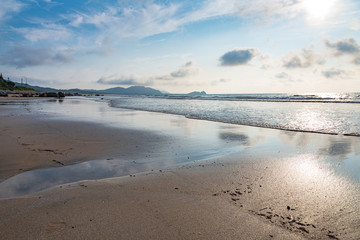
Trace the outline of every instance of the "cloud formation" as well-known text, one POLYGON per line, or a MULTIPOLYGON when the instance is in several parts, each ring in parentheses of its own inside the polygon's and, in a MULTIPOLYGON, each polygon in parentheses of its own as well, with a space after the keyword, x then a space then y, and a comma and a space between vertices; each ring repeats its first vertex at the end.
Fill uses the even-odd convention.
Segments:
POLYGON ((0 58, 0 63, 4 65, 14 66, 18 68, 22 68, 31 66, 48 65, 59 63, 67 63, 73 61, 72 55, 72 51, 68 50, 61 52, 56 52, 52 49, 48 48, 34 48, 23 46, 16 46, 7 52, 6 52, 4 56, 0 58))
POLYGON ((270 1, 266 0, 245 0, 241 1, 235 0, 210 0, 205 2, 205 4, 198 9, 187 16, 185 16, 184 23, 188 22, 199 21, 210 18, 226 15, 234 16, 258 21, 259 19, 262 22, 268 22, 272 21, 277 18, 291 18, 295 16, 300 12, 303 11, 301 1, 293 0, 274 0, 270 1))
MULTIPOLYGON (((119 1, 115 4, 104 3, 100 4, 95 1, 88 2, 86 8, 75 9, 72 13, 64 13, 51 19, 34 18, 30 24, 19 27, 9 27, 10 31, 21 34, 25 41, 36 44, 41 41, 51 41, 50 45, 42 45, 49 48, 62 41, 67 40, 66 45, 83 52, 96 53, 106 57, 109 52, 104 51, 104 46, 96 43, 98 38, 106 39, 111 37, 118 40, 106 45, 109 49, 115 46, 123 38, 134 38, 141 39, 153 35, 177 31, 187 24, 221 16, 236 16, 242 18, 263 18, 283 16, 290 17, 299 11, 299 1, 274 0, 270 2, 265 0, 247 0, 243 1, 231 0, 207 0, 199 3, 185 2, 162 3, 150 0, 151 1, 119 1), (93 46, 89 49, 83 49, 88 46, 93 46), (99 50, 93 48, 94 43, 99 50)), ((230 55, 223 56, 221 65, 226 66, 246 64, 254 55, 254 49, 247 49, 233 54, 239 54, 232 59, 230 55)), ((16 0, 3 0, 0 10, 0 19, 5 15, 10 15, 21 11, 26 5, 16 0)), ((169 74, 174 78, 186 73, 181 71, 169 74)), ((46 6, 50 5, 56 7, 51 0, 44 0, 46 6)), ((71 5, 67 3, 62 3, 66 7, 71 5)), ((23 64, 27 66, 34 66, 42 64, 33 65, 23 64)), ((35 1, 40 8, 40 2, 35 1)))
POLYGON ((354 31, 359 31, 360 29, 360 21, 355 19, 353 19, 350 24, 350 29, 354 31))
MULTIPOLYGON (((274 16, 289 16, 289 12, 297 12, 298 1, 275 0, 270 2, 265 0, 248 0, 244 1, 230 0, 226 1, 226 3, 222 0, 208 0, 201 3, 189 3, 185 2, 165 3, 161 3, 153 1, 127 1, 124 3, 120 1, 116 4, 110 5, 105 3, 98 6, 96 2, 88 3, 91 8, 76 9, 75 13, 61 15, 61 21, 57 20, 49 21, 49 19, 32 24, 31 27, 20 27, 12 29, 23 35, 24 38, 31 42, 37 42, 43 40, 48 40, 57 41, 67 39, 71 39, 75 42, 81 39, 90 41, 98 36, 105 38, 112 35, 115 39, 134 38, 142 38, 159 34, 173 32, 178 30, 185 25, 191 23, 225 15, 243 18, 251 16, 257 17, 274 16), (87 36, 82 34, 88 34, 91 32, 92 36, 87 36)), ((25 4, 15 0, 3 0, 2 6, 0 10, 0 19, 5 13, 19 12, 25 4)))
POLYGON ((157 80, 172 80, 181 78, 185 78, 199 74, 200 70, 200 69, 196 67, 194 62, 193 61, 189 61, 186 63, 177 70, 170 73, 170 74, 159 76, 152 77, 152 79, 157 80))
POLYGON ((325 77, 330 79, 331 78, 337 78, 342 77, 347 74, 346 73, 344 70, 333 68, 329 69, 324 71, 322 71, 322 75, 325 76, 325 77))
MULTIPOLYGON (((283 59, 283 67, 288 68, 307 68, 312 66, 316 61, 316 56, 312 50, 311 49, 307 49, 303 48, 301 53, 291 52, 286 55, 283 59)), ((319 63, 320 63, 320 61, 316 62, 319 63)))
POLYGON ((358 57, 356 57, 353 61, 354 64, 356 65, 360 65, 360 56, 358 57))
POLYGON ((340 57, 344 55, 346 55, 355 58, 350 62, 356 65, 360 65, 360 46, 356 41, 354 38, 345 38, 334 42, 328 41, 330 40, 325 40, 325 44, 326 46, 334 51, 334 56, 336 57, 340 57))
POLYGON ((226 79, 222 78, 217 80, 211 81, 211 85, 213 86, 217 86, 217 85, 226 83, 231 81, 231 79, 226 79))
POLYGON ((183 26, 187 24, 212 18, 226 15, 235 16, 242 18, 272 18, 280 16, 291 17, 300 11, 300 5, 298 1, 274 0, 270 1, 264 0, 247 0, 243 1, 233 0, 208 0, 201 3, 192 3, 180 2, 163 4, 152 1, 135 1, 128 6, 124 6, 119 0, 118 5, 114 5, 105 9, 101 8, 97 11, 91 13, 79 11, 75 14, 68 15, 69 26, 78 27, 86 25, 92 25, 104 32, 110 33, 116 35, 121 38, 134 37, 141 38, 157 34, 172 32, 178 30, 183 26), (190 11, 184 11, 184 9, 194 9, 190 11))
POLYGON ((198 74, 199 73, 199 69, 195 67, 195 65, 193 61, 189 61, 184 65, 180 67, 180 69, 171 73, 170 74, 171 77, 176 78, 182 78, 198 74))
POLYGON ((0 22, 6 18, 11 14, 15 12, 15 13, 21 11, 21 10, 25 5, 25 4, 15 0, 3 0, 1 1, 0 12, 0 22))
POLYGON ((346 39, 342 39, 335 42, 332 42, 328 40, 325 40, 325 42, 326 46, 334 50, 335 51, 335 55, 339 56, 345 54, 356 54, 360 53, 360 47, 358 43, 356 42, 354 38, 344 38, 346 39))
POLYGON ((145 3, 131 3, 135 6, 122 7, 121 3, 108 7, 104 10, 102 9, 96 12, 80 12, 67 16, 69 21, 69 25, 76 28, 89 26, 93 26, 103 35, 111 35, 121 39, 124 38, 143 38, 145 37, 163 33, 172 32, 178 29, 183 22, 177 15, 181 4, 157 4, 147 0, 145 3))
POLYGON ((222 66, 231 66, 244 65, 251 61, 258 53, 259 52, 255 49, 235 49, 228 52, 227 52, 223 55, 219 59, 222 66))
POLYGON ((42 28, 15 28, 13 29, 24 36, 24 38, 25 38, 31 42, 36 42, 44 40, 51 40, 52 42, 61 40, 69 38, 71 35, 70 31, 65 26, 56 24, 41 24, 42 28))
POLYGON ((141 85, 148 86, 153 85, 155 81, 170 81, 174 80, 189 77, 198 74, 200 71, 200 69, 196 67, 194 61, 189 61, 186 63, 177 70, 170 73, 170 74, 159 76, 142 77, 134 75, 120 75, 116 74, 109 76, 100 78, 97 82, 101 84, 118 85, 141 85))
POLYGON ((276 74, 275 77, 281 79, 285 79, 289 78, 289 76, 286 72, 283 72, 276 74))
POLYGON ((86 55, 93 55, 104 56, 108 56, 112 55, 112 53, 116 52, 116 49, 111 48, 97 47, 99 48, 90 49, 85 52, 86 55))
POLYGON ((120 75, 114 74, 114 75, 103 77, 98 80, 97 83, 101 84, 112 85, 125 85, 129 86, 134 85, 148 85, 146 86, 152 85, 152 81, 146 80, 134 75, 120 75))

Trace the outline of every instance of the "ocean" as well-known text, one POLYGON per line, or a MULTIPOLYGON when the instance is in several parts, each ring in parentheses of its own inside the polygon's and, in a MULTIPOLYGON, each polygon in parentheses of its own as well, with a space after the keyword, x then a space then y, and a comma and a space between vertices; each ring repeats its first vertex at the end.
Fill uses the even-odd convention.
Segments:
POLYGON ((346 93, 340 94, 322 93, 320 94, 211 94, 195 96, 177 94, 153 97, 149 96, 108 96, 103 99, 109 101, 109 105, 112 107, 182 115, 188 118, 235 124, 292 131, 307 132, 353 136, 360 136, 360 93, 346 93))

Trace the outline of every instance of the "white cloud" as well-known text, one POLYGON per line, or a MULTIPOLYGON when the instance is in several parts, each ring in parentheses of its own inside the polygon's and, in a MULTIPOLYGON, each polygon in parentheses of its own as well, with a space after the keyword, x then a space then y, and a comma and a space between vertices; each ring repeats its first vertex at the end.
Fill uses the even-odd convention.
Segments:
POLYGON ((324 60, 320 58, 314 53, 312 49, 309 49, 303 48, 301 53, 294 52, 290 52, 284 57, 283 58, 283 67, 288 68, 308 68, 314 65, 315 64, 324 64, 324 60))
POLYGON ((155 81, 171 81, 172 85, 174 83, 173 80, 186 78, 198 74, 200 71, 200 69, 196 67, 193 61, 189 61, 182 66, 177 70, 170 73, 170 74, 158 76, 143 77, 133 74, 124 75, 120 74, 115 74, 108 76, 102 77, 96 82, 102 84, 121 85, 141 85, 148 86, 153 85, 155 81))
POLYGON ((153 77, 154 80, 172 80, 182 78, 186 78, 199 74, 200 70, 200 69, 196 67, 194 62, 193 61, 189 61, 186 63, 177 70, 172 72, 171 73, 166 75, 158 76, 153 77))
POLYGON ((194 62, 190 61, 189 61, 178 70, 171 73, 170 76, 174 78, 182 78, 198 74, 199 73, 199 69, 195 67, 195 66, 194 62))
POLYGON ((191 3, 194 10, 185 12, 183 10, 189 7, 186 2, 166 4, 158 4, 151 1, 141 1, 133 3, 129 6, 123 7, 122 3, 96 12, 81 12, 67 16, 72 27, 79 27, 83 24, 87 24, 94 25, 104 33, 109 33, 114 34, 119 38, 126 38, 130 37, 141 38, 157 34, 173 32, 180 29, 183 25, 204 20, 211 18, 225 16, 236 16, 242 18, 247 18, 252 17, 256 19, 262 18, 266 22, 269 18, 280 17, 293 17, 301 10, 300 5, 297 0, 275 0, 271 1, 261 0, 248 0, 244 1, 230 0, 207 0, 200 4, 191 3))
POLYGON ((32 42, 36 42, 44 40, 58 41, 60 40, 69 38, 71 35, 70 31, 68 29, 61 25, 53 24, 42 24, 42 28, 14 28, 14 30, 22 34, 28 40, 32 42))
MULTIPOLYGON (((271 1, 263 0, 247 0, 243 1, 231 0, 206 0, 202 3, 188 3, 184 2, 165 4, 156 3, 153 1, 143 1, 131 2, 125 6, 120 2, 116 5, 103 9, 90 11, 85 11, 77 10, 77 14, 62 15, 68 22, 68 26, 50 25, 42 25, 37 28, 22 28, 17 29, 24 34, 25 38, 33 42, 49 38, 49 36, 53 36, 56 41, 68 36, 70 27, 80 28, 84 25, 93 25, 100 31, 93 34, 100 35, 111 35, 117 38, 126 38, 130 37, 141 38, 158 34, 172 32, 178 30, 183 26, 190 23, 227 15, 243 18, 271 18, 280 16, 285 17, 292 17, 300 11, 299 2, 295 0, 275 0, 271 1), (193 7, 194 10, 186 11, 189 7, 193 7)), ((8 12, 14 11, 18 11, 25 5, 15 0, 3 0, 0 12, 0 17, 8 12)), ((43 0, 49 3, 54 3, 49 0, 43 0)))
POLYGON ((207 0, 201 8, 191 13, 185 17, 184 22, 192 22, 220 16, 229 15, 237 16, 241 18, 254 19, 260 19, 264 22, 272 21, 274 18, 279 17, 291 18, 301 11, 302 11, 300 1, 294 0, 274 0, 270 1, 266 0, 245 0, 241 1, 235 0, 207 0))
POLYGON ((25 5, 25 4, 15 0, 3 0, 1 1, 0 10, 0 22, 7 17, 9 17, 6 15, 10 15, 10 14, 19 12, 25 5))
POLYGON ((354 31, 359 31, 360 29, 360 21, 356 19, 353 19, 350 23, 350 29, 354 31))
POLYGON ((74 19, 70 21, 69 25, 74 27, 78 27, 80 25, 84 22, 84 17, 80 15, 74 15, 73 17, 74 19))
MULTIPOLYGON (((67 25, 61 25, 54 22, 36 23, 38 27, 18 28, 12 28, 16 31, 22 34, 25 39, 33 43, 50 40, 55 44, 59 41, 71 39, 70 44, 78 45, 80 41, 86 41, 86 47, 95 42, 99 49, 91 49, 86 52, 108 55, 109 51, 104 51, 104 44, 108 48, 115 44, 119 39, 130 38, 142 38, 158 34, 173 32, 178 30, 183 26, 190 23, 227 15, 243 17, 265 18, 269 16, 288 16, 297 11, 297 2, 294 0, 275 0, 270 2, 263 0, 242 1, 230 0, 207 0, 201 3, 190 3, 194 10, 188 11, 189 3, 183 2, 165 4, 152 1, 127 2, 127 4, 119 3, 110 7, 106 7, 98 10, 87 11, 78 9, 76 14, 61 15, 62 19, 68 21, 67 25), (98 39, 109 39, 108 35, 115 40, 105 43, 100 43, 98 39), (97 30, 86 31, 87 27, 94 28, 97 30)), ((19 11, 23 5, 15 0, 4 0, 5 2, 0 11, 0 16, 5 14, 4 9, 8 12, 15 11, 19 11)), ((53 1, 47 0, 48 3, 54 3, 53 1)), ((227 65, 224 61, 223 65, 227 65)))
POLYGON ((179 9, 180 5, 178 4, 170 4, 169 6, 152 3, 148 3, 143 6, 140 6, 136 8, 127 7, 123 8, 117 7, 109 7, 104 11, 92 13, 81 13, 69 16, 71 19, 70 25, 75 27, 84 24, 88 24, 96 26, 97 28, 106 33, 110 33, 119 38, 135 37, 140 38, 157 34, 175 31, 180 26, 181 22, 175 16, 179 9))
POLYGON ((205 1, 205 3, 198 9, 194 11, 183 17, 181 21, 185 24, 190 22, 194 22, 204 20, 209 18, 227 15, 231 14, 232 15, 237 13, 236 1, 232 0, 213 0, 209 1, 205 1))

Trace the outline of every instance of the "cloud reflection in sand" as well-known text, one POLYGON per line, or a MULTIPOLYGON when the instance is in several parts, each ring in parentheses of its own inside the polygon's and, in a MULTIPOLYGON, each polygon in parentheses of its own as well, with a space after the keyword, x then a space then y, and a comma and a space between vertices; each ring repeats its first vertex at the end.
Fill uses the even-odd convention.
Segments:
POLYGON ((17 175, 0 183, 0 197, 11 197, 29 194, 62 184, 84 180, 92 180, 124 176, 141 172, 150 171, 195 161, 214 158, 230 154, 237 153, 240 162, 243 155, 248 154, 264 159, 268 156, 279 158, 295 157, 298 162, 297 168, 306 175, 317 174, 319 166, 313 164, 320 159, 333 168, 334 172, 358 181, 360 180, 360 138, 354 137, 284 131, 269 129, 189 119, 182 116, 120 109, 108 107, 106 103, 80 99, 66 99, 61 103, 51 102, 29 105, 31 111, 40 111, 44 113, 51 113, 52 118, 86 121, 104 124, 108 126, 140 130, 153 131, 166 137, 170 140, 160 148, 144 154, 150 156, 143 158, 133 158, 129 156, 115 157, 109 160, 95 160, 74 165, 47 169, 34 170, 17 175), (305 159, 298 156, 310 156, 305 159))

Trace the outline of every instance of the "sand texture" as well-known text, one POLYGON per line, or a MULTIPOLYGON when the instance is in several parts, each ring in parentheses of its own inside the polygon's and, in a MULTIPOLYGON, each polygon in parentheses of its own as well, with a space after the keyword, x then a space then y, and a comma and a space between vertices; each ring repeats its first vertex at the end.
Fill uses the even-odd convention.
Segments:
POLYGON ((154 148, 166 140, 159 135, 144 131, 140 131, 125 129, 111 128, 103 125, 87 122, 81 122, 57 120, 50 120, 43 115, 3 108, 1 118, 0 140, 2 149, 0 152, 0 180, 2 181, 16 174, 33 169, 56 167, 97 159, 106 159, 114 157, 130 156, 134 159, 143 157, 154 148))
POLYGON ((82 239, 242 239, 357 239, 360 233, 358 228, 359 218, 353 211, 358 211, 359 196, 354 189, 350 190, 346 184, 324 189, 322 185, 302 183, 284 173, 278 161, 269 161, 265 164, 258 161, 246 164, 238 164, 235 155, 222 164, 219 158, 213 163, 185 166, 180 168, 154 173, 147 173, 109 180, 82 182, 59 186, 31 197, 2 200, 0 210, 2 239, 66 239, 71 238, 82 239), (345 193, 349 196, 338 196, 339 192, 345 193))
MULTIPOLYGON (((315 134, 287 133, 263 130, 261 134, 278 134, 285 141, 284 146, 267 143, 263 145, 250 144, 261 141, 261 137, 249 137, 245 143, 243 135, 233 133, 245 129, 223 124, 212 123, 176 117, 178 125, 205 126, 213 132, 216 127, 220 131, 218 144, 242 145, 238 152, 216 154, 196 161, 190 161, 172 165, 149 164, 162 156, 189 159, 210 144, 197 143, 195 138, 186 142, 186 136, 190 136, 189 131, 182 137, 170 131, 135 129, 123 125, 119 127, 89 121, 49 118, 49 115, 36 113, 25 105, 16 107, 4 105, 0 107, 1 129, 0 174, 1 178, 0 186, 19 173, 31 170, 52 167, 60 168, 82 162, 99 159, 118 159, 129 162, 131 167, 139 166, 136 173, 123 172, 121 177, 61 184, 40 192, 20 197, 0 199, 0 239, 360 239, 360 220, 359 216, 360 192, 359 181, 337 171, 342 162, 330 162, 333 156, 358 156, 358 139, 353 137, 321 136, 315 134), (315 145, 309 139, 328 144, 340 141, 347 144, 347 152, 319 146, 320 151, 314 151, 315 145), (311 147, 309 151, 306 147, 306 141, 311 147), (296 151, 291 147, 293 142, 296 146, 296 151), (180 155, 186 151, 189 155, 180 155)), ((174 123, 174 117, 170 115, 159 115, 164 126, 165 120, 174 123)), ((255 129, 246 128, 249 133, 255 129)))

